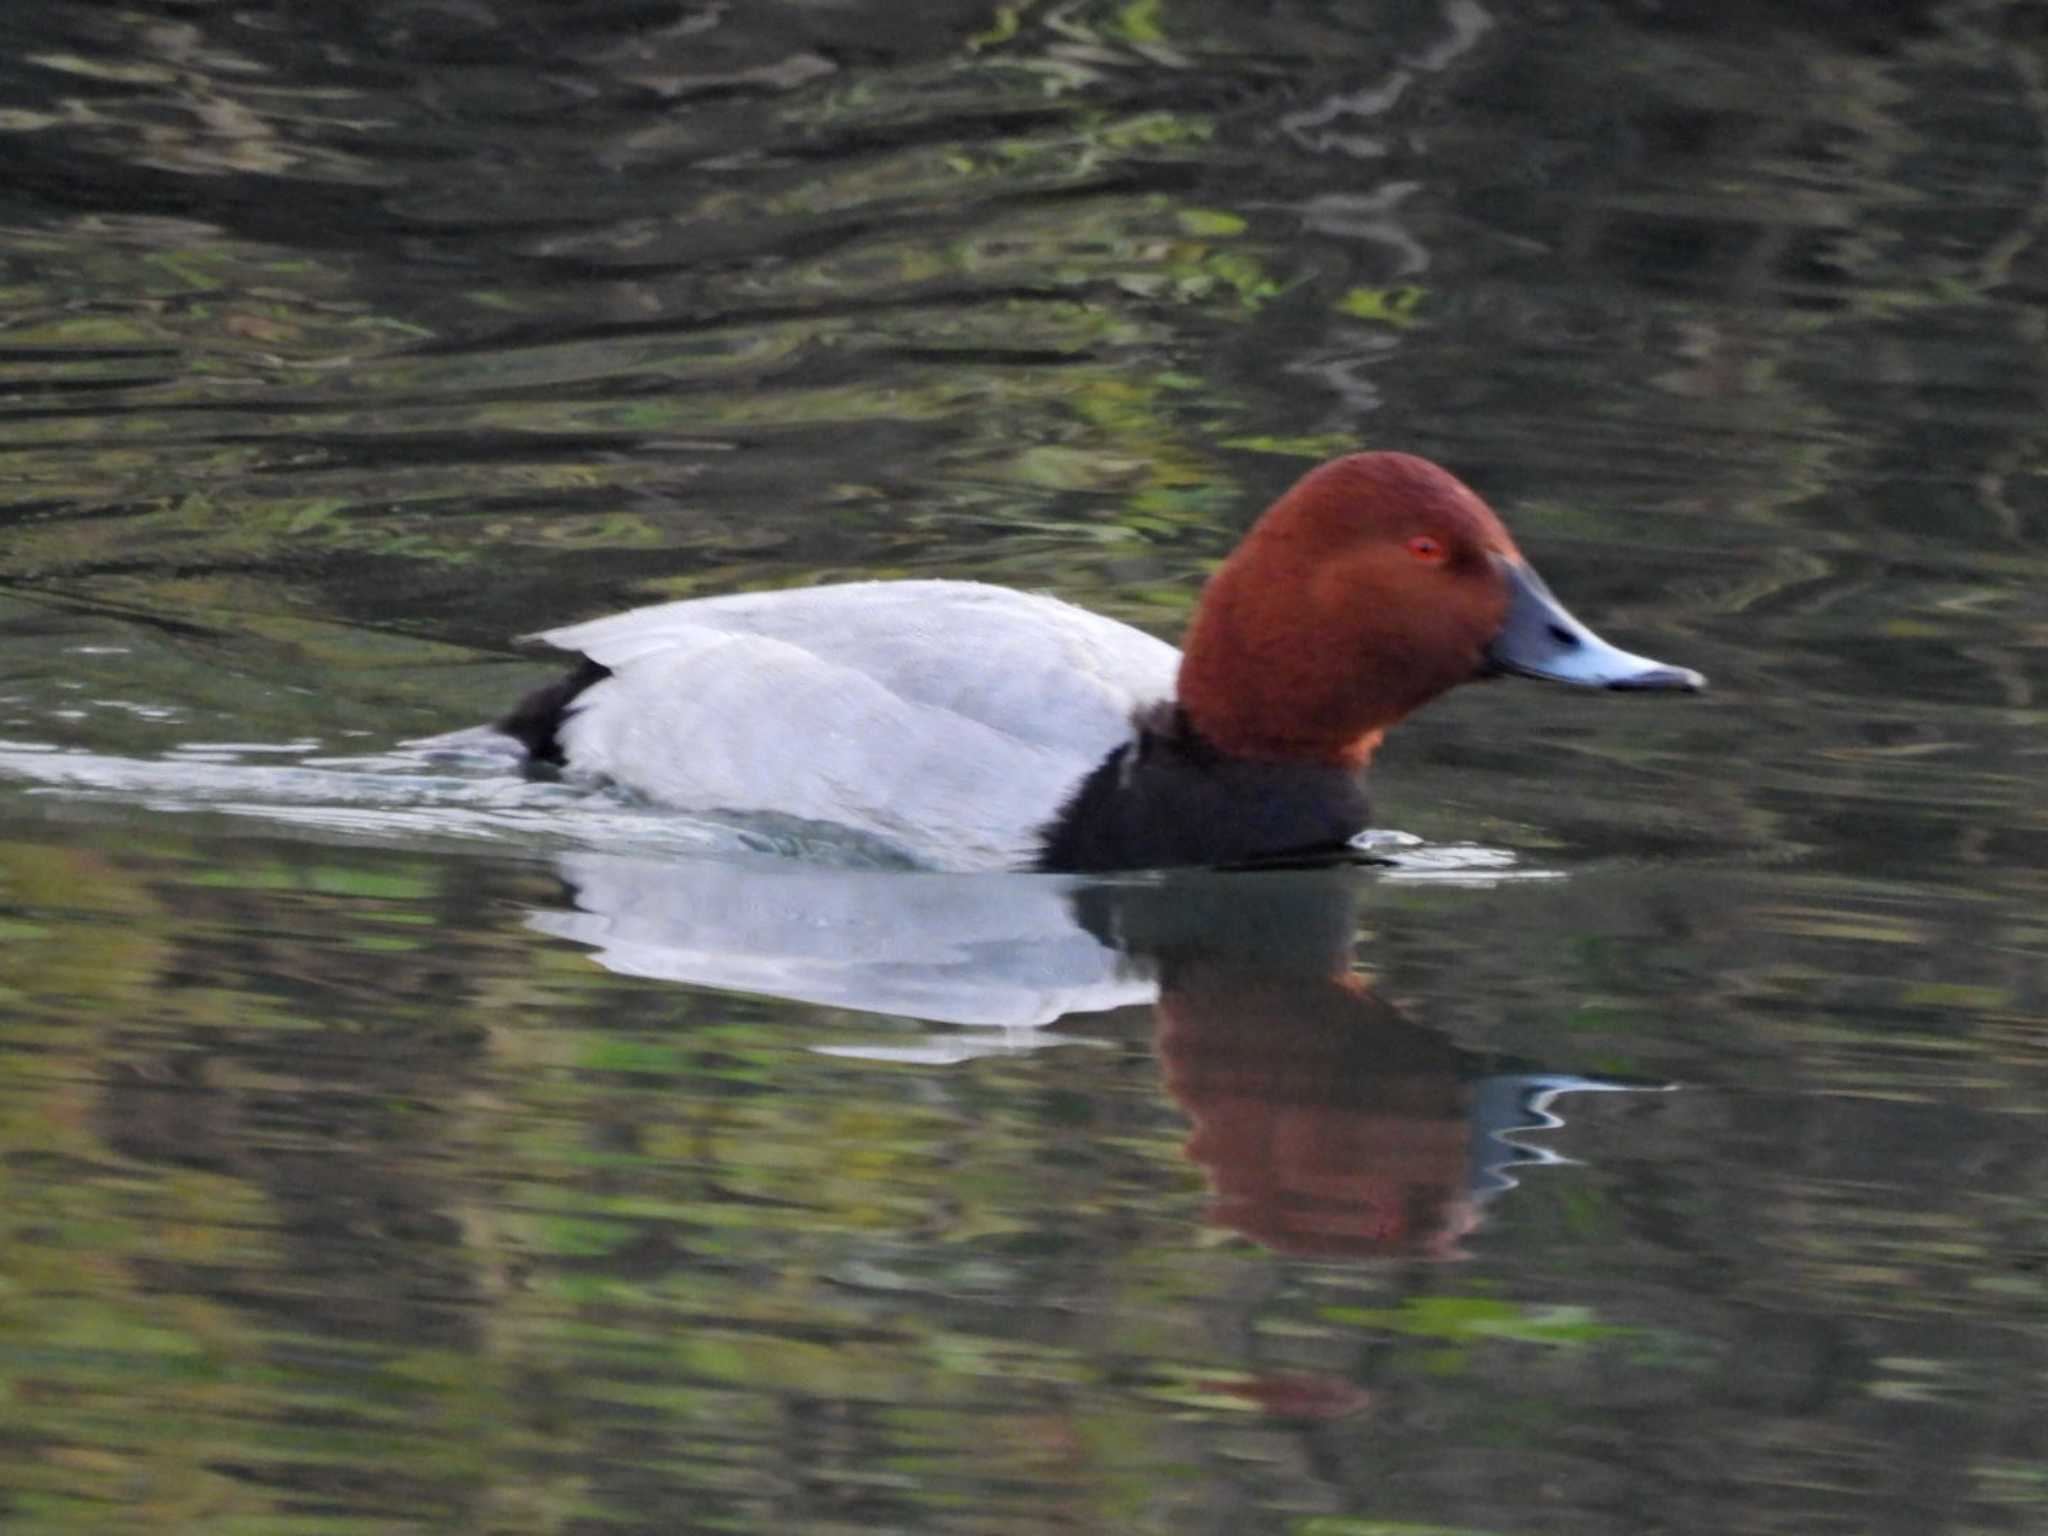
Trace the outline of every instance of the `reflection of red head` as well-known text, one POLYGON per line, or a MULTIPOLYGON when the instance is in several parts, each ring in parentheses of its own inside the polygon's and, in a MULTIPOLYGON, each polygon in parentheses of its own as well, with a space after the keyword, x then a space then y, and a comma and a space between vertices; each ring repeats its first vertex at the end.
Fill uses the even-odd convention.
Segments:
POLYGON ((1186 1151, 1205 1170, 1216 1196, 1209 1218, 1278 1251, 1314 1256, 1359 1257, 1405 1254, 1457 1257, 1456 1243, 1478 1219, 1468 1193, 1471 1130, 1458 1052, 1446 1039, 1405 1020, 1355 975, 1275 976, 1194 965, 1166 978, 1157 1012, 1157 1042, 1168 1088, 1194 1122, 1186 1151))

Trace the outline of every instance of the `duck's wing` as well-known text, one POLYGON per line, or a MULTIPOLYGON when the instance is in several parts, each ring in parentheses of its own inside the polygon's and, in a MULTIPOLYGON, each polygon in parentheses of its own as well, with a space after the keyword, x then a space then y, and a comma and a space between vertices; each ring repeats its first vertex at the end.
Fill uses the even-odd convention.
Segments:
POLYGON ((618 673, 647 658, 695 645, 702 631, 781 642, 867 678, 900 698, 948 711, 1031 745, 1101 755, 1127 732, 1132 712, 1171 696, 1180 653, 1173 647, 1128 625, 1044 595, 978 583, 951 581, 884 581, 715 597, 648 607, 542 633, 534 638, 587 656, 618 673))
POLYGON ((970 866, 1028 862, 1039 832, 1089 771, 1130 734, 1132 713, 1171 695, 1179 653, 1151 636, 1054 599, 971 583, 903 581, 682 601, 550 631, 537 638, 583 654, 613 673, 574 699, 558 735, 570 767, 610 778, 663 803, 698 809, 765 813, 850 826, 887 839, 935 863, 970 866))

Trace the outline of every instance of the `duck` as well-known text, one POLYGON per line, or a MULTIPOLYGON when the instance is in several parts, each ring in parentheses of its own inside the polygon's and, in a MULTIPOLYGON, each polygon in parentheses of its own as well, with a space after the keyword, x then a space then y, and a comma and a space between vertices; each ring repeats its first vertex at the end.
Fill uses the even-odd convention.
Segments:
POLYGON ((1599 638, 1558 601, 1482 497, 1444 468, 1412 454, 1378 450, 1339 457, 1307 472, 1257 519, 1201 590, 1182 647, 1050 595, 948 578, 871 581, 701 597, 647 606, 527 637, 574 656, 567 675, 529 693, 488 730, 512 740, 537 769, 608 784, 661 808, 854 834, 927 868, 1082 873, 1341 859, 1370 824, 1365 775, 1387 730, 1442 693, 1465 682, 1509 675, 1614 691, 1700 691, 1701 673, 1629 653, 1599 638))

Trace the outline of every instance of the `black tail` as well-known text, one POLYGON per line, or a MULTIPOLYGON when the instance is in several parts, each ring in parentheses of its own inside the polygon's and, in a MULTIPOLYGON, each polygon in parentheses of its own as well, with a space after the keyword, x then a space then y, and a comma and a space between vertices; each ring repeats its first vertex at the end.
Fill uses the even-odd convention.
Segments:
POLYGON ((558 735, 573 703, 583 692, 611 675, 611 669, 582 656, 573 672, 526 695, 494 728, 520 741, 533 761, 558 765, 566 763, 558 735))

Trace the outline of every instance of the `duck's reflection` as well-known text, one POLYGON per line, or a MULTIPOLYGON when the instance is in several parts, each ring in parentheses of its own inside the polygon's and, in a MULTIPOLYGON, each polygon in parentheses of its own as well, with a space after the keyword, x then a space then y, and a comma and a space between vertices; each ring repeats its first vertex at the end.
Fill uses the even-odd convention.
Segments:
POLYGON ((1483 1203, 1513 1185, 1517 1165, 1559 1161, 1558 1154, 1518 1141, 1518 1133, 1561 1125, 1549 1106, 1561 1092, 1633 1086, 1591 1077, 1528 1071, 1467 1052, 1382 1000, 1351 966, 1364 879, 1357 870, 1330 869, 1255 876, 1187 875, 1141 889, 1086 888, 1075 893, 1076 911, 1091 930, 1150 960, 1158 980, 1154 1037, 1167 1088, 1194 1123, 1186 1151, 1206 1172, 1215 1195, 1211 1218, 1277 1250, 1319 1256, 1410 1254, 1456 1257, 1459 1240, 1479 1224, 1483 1203))
POLYGON ((934 1064, 1076 1040, 1046 1026, 1124 1007, 1150 1006, 1165 1086, 1193 1122, 1186 1152, 1204 1170, 1215 1196, 1210 1218, 1278 1251, 1328 1257, 1408 1254, 1451 1258, 1521 1165, 1561 1160, 1520 1135, 1561 1125, 1551 1106, 1562 1093, 1650 1086, 1491 1062, 1402 1015, 1351 968, 1361 898, 1372 877, 1352 868, 1092 882, 1053 877, 948 876, 768 863, 654 862, 585 853, 562 863, 577 910, 534 914, 534 927, 590 945, 603 965, 620 972, 967 1027, 913 1043, 823 1046, 831 1054, 934 1064))

